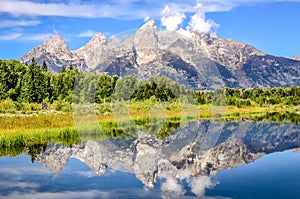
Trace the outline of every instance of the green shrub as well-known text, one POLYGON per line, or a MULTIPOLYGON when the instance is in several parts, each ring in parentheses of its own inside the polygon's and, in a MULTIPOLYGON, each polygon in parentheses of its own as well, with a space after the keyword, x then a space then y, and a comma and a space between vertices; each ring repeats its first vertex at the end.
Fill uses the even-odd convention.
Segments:
POLYGON ((53 101, 53 104, 52 104, 54 107, 56 111, 61 111, 63 106, 63 103, 61 101, 57 100, 53 101))
POLYGON ((0 112, 3 113, 14 113, 16 111, 16 107, 14 102, 10 99, 8 99, 10 98, 6 99, 0 102, 0 112))
POLYGON ((24 103, 22 109, 24 111, 29 112, 33 111, 37 111, 41 110, 41 104, 35 103, 24 103))

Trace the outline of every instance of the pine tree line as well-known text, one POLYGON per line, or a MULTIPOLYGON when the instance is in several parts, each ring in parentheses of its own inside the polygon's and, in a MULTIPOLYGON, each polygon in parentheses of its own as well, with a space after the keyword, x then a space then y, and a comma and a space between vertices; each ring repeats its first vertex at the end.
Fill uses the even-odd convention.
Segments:
POLYGON ((261 106, 279 104, 292 106, 296 106, 300 104, 300 86, 288 87, 266 88, 238 89, 236 88, 226 88, 222 90, 210 91, 196 91, 187 89, 182 85, 178 85, 173 81, 165 77, 152 77, 146 80, 140 80, 132 76, 121 78, 104 74, 83 73, 76 69, 71 65, 60 72, 56 74, 52 74, 47 70, 47 66, 45 62, 40 67, 33 58, 30 65, 23 64, 15 60, 0 60, 0 100, 9 99, 17 103, 40 103, 44 101, 51 103, 58 101, 66 103, 78 102, 101 103, 105 103, 113 101, 129 100, 134 101, 142 101, 150 99, 155 102, 188 102, 196 104, 204 104, 227 105, 242 107, 249 106, 261 106))

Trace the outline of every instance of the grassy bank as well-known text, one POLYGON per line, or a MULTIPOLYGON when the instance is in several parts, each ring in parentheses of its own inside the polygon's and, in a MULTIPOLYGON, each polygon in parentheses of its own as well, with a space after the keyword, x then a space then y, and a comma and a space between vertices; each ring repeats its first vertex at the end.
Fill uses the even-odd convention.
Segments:
POLYGON ((73 109, 73 112, 61 112, 41 111, 28 114, 16 113, 14 114, 10 113, 0 114, 0 136, 5 136, 12 135, 16 133, 25 133, 31 131, 48 131, 54 129, 66 129, 78 128, 83 129, 99 125, 102 126, 116 124, 128 123, 130 121, 138 125, 152 122, 155 120, 180 121, 201 120, 207 119, 220 120, 238 120, 242 118, 246 118, 250 119, 265 115, 269 113, 293 113, 295 118, 300 113, 300 109, 296 107, 277 105, 258 107, 250 107, 238 108, 235 106, 224 106, 226 107, 207 105, 202 105, 198 106, 194 105, 172 103, 156 104, 147 104, 139 102, 128 104, 118 104, 111 108, 111 105, 106 105, 105 110, 107 111, 103 111, 103 105, 96 105, 92 104, 79 107, 73 109))

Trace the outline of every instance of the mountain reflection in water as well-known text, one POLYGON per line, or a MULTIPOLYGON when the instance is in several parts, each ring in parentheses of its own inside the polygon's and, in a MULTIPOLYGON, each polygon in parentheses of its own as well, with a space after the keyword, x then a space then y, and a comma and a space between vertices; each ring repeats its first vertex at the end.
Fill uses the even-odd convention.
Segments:
POLYGON ((58 173, 62 170, 68 161, 72 158, 78 159, 85 163, 95 174, 100 175, 104 174, 108 169, 118 171, 124 171, 132 173, 148 188, 154 188, 159 178, 160 180, 160 187, 163 193, 171 193, 173 197, 182 195, 185 191, 183 184, 184 181, 190 187, 190 191, 197 196, 203 196, 206 188, 212 188, 218 183, 212 176, 216 175, 217 171, 227 169, 232 169, 250 163, 263 156, 271 153, 293 149, 297 152, 300 145, 300 138, 299 125, 289 124, 268 123, 247 121, 223 123, 212 121, 199 121, 188 123, 185 127, 180 127, 164 139, 146 133, 138 132, 135 137, 129 138, 124 137, 116 139, 108 139, 100 141, 88 141, 73 145, 72 147, 51 143, 39 153, 35 155, 36 161, 40 163, 53 172, 58 173))

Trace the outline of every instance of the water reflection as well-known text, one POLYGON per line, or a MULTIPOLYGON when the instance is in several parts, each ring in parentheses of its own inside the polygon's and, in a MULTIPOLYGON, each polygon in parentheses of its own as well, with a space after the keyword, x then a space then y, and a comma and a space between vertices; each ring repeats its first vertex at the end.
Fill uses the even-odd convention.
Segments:
POLYGON ((299 125, 291 124, 266 123, 262 122, 246 121, 222 123, 214 121, 198 121, 189 123, 183 127, 179 127, 164 139, 143 132, 139 132, 133 137, 123 137, 116 139, 107 139, 99 141, 88 141, 70 146, 52 143, 40 146, 27 152, 31 159, 41 164, 53 173, 61 173, 71 159, 77 159, 84 163, 90 168, 94 175, 105 175, 112 171, 126 172, 134 174, 147 189, 160 188, 162 198, 172 198, 181 197, 185 195, 204 197, 206 189, 215 187, 219 182, 215 177, 218 171, 222 170, 231 169, 253 162, 257 159, 267 154, 292 149, 298 152, 300 145, 300 130, 299 125))

